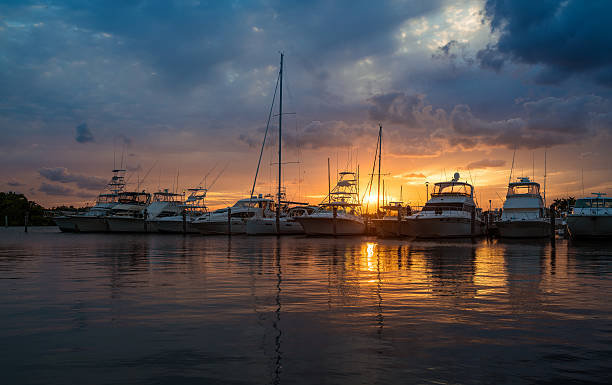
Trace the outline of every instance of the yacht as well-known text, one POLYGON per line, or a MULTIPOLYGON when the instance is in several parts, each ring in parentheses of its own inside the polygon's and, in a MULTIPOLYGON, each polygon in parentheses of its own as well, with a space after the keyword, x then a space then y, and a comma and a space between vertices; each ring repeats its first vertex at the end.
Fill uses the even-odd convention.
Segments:
POLYGON ((208 189, 199 187, 188 189, 190 194, 186 200, 185 203, 179 206, 182 209, 180 215, 160 216, 149 220, 150 227, 155 229, 156 231, 164 233, 198 233, 197 229, 193 226, 193 221, 207 213, 207 208, 204 203, 208 189))
POLYGON ((546 215, 546 210, 544 202, 540 192, 540 185, 526 177, 519 177, 516 182, 509 183, 505 202, 504 202, 501 216, 496 224, 500 237, 505 238, 539 238, 550 237, 551 232, 550 225, 550 220, 546 215))
MULTIPOLYGON (((285 207, 279 219, 280 234, 288 235, 293 234, 305 234, 301 224, 295 218, 311 214, 316 210, 317 206, 308 206, 304 205, 289 208, 285 207)), ((249 235, 263 235, 278 234, 276 227, 276 217, 263 217, 255 216, 247 221, 246 228, 246 233, 249 235)))
POLYGON ((191 225, 200 233, 204 235, 219 234, 245 234, 247 221, 255 216, 271 218, 275 216, 275 204, 272 198, 267 196, 263 198, 261 194, 259 196, 255 196, 237 201, 233 206, 219 209, 196 218, 191 225))
POLYGON ((366 227, 364 219, 361 216, 361 206, 358 193, 358 182, 356 172, 340 172, 340 179, 335 187, 329 194, 327 202, 323 202, 319 206, 313 213, 296 217, 295 220, 301 224, 305 233, 309 235, 360 235, 365 233, 366 227))
POLYGON ((403 236, 422 238, 445 238, 479 236, 483 234, 484 225, 481 214, 481 210, 477 208, 476 204, 473 198, 474 188, 469 183, 459 181, 460 173, 455 173, 452 181, 435 183, 433 192, 430 198, 420 212, 407 216, 405 224, 401 230, 403 236))
POLYGON ((571 212, 566 217, 567 226, 570 237, 575 238, 608 238, 612 237, 612 198, 605 197, 606 193, 592 193, 593 197, 579 198, 571 212))
POLYGON ((125 170, 121 169, 114 169, 112 177, 107 186, 111 193, 104 193, 99 195, 95 205, 86 212, 82 214, 71 214, 58 217, 54 219, 61 231, 80 232, 103 232, 108 231, 108 226, 105 218, 110 212, 112 208, 118 204, 118 194, 123 191, 125 184, 125 170))
POLYGON ((146 232, 146 224, 145 220, 147 207, 150 203, 151 199, 151 193, 141 192, 122 192, 118 194, 118 204, 113 207, 110 212, 105 218, 108 226, 108 230, 112 232, 146 232))

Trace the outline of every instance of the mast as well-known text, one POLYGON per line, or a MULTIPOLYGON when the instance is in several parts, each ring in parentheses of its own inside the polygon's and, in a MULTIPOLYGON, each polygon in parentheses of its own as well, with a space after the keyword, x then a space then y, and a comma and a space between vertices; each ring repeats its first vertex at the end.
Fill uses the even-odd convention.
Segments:
POLYGON ((283 85, 282 87, 283 75, 283 64, 284 54, 285 53, 281 52, 280 60, 279 81, 279 124, 278 147, 278 192, 276 212, 276 232, 278 236, 280 233, 280 214, 281 204, 282 162, 282 93, 283 85))
POLYGON ((378 179, 377 206, 377 216, 379 215, 380 211, 379 207, 380 205, 380 190, 381 184, 380 180, 381 174, 381 163, 382 141, 382 126, 383 125, 379 124, 379 136, 378 140, 379 144, 378 155, 378 179))
POLYGON ((510 184, 512 180, 512 176, 513 170, 515 159, 516 150, 516 146, 515 146, 513 154, 511 170, 510 171, 509 180, 508 184, 510 184))
POLYGON ((545 160, 544 171, 544 204, 546 207, 546 186, 547 168, 547 153, 545 149, 545 157, 544 162, 545 160))
POLYGON ((330 171, 330 159, 328 156, 327 162, 328 168, 327 166, 328 176, 328 200, 331 205, 331 188, 330 171))

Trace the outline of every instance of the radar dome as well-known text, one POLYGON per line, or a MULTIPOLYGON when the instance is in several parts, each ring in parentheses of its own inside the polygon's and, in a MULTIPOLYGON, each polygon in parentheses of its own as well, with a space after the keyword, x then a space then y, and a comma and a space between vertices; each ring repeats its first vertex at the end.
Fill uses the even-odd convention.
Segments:
POLYGON ((460 175, 457 171, 456 173, 455 171, 453 179, 454 181, 458 181, 460 177, 460 175))

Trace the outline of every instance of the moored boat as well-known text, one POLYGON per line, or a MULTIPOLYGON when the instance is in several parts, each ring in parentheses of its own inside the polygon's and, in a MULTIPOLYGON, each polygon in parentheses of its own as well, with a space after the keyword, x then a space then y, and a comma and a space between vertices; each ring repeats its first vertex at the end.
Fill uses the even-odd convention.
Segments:
POLYGON ((595 197, 589 197, 579 198, 571 212, 567 216, 566 221, 569 234, 571 238, 608 238, 612 237, 612 198, 605 197, 606 193, 592 193, 595 197))
POLYGON ((340 172, 340 179, 334 189, 330 192, 328 201, 321 203, 317 209, 313 213, 300 216, 295 218, 302 226, 306 234, 311 235, 360 235, 365 233, 366 225, 364 220, 361 215, 361 206, 358 193, 358 185, 357 174, 354 172, 340 172))
POLYGON ((219 209, 201 216, 193 221, 192 226, 200 233, 204 235, 223 234, 246 234, 246 222, 255 216, 272 218, 275 214, 275 202, 270 198, 259 195, 237 201, 233 206, 219 209))
POLYGON ((484 226, 480 210, 473 199, 474 189, 469 183, 459 181, 460 173, 455 173, 452 181, 435 183, 433 192, 430 198, 420 212, 406 217, 406 224, 402 226, 401 235, 409 237, 422 238, 450 238, 479 236, 483 234, 484 226))
POLYGON ((551 233, 550 226, 550 220, 546 214, 546 210, 542 196, 540 194, 540 185, 526 177, 520 177, 517 182, 509 183, 506 199, 503 205, 501 216, 496 223, 500 238, 540 238, 549 237, 551 233))

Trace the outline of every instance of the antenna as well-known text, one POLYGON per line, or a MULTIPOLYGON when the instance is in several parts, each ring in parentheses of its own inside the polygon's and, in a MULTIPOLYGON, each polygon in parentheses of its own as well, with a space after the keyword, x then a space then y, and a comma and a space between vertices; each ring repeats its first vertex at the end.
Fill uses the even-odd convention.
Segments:
MULTIPOLYGON (((377 216, 379 215, 380 195, 380 187, 381 167, 381 163, 382 141, 382 126, 379 122, 379 126, 378 153, 378 183, 377 204, 377 216)), ((384 180, 383 182, 383 206, 384 204, 384 180)))
POLYGON ((584 189, 584 168, 581 168, 581 176, 582 192, 582 196, 586 195, 585 194, 584 189))
POLYGON ((544 200, 544 204, 546 207, 546 187, 547 169, 547 152, 545 149, 544 166, 544 197, 543 195, 544 200))
POLYGON ((510 184, 512 180, 513 169, 514 167, 515 160, 516 148, 516 144, 514 150, 513 154, 512 163, 509 178, 508 184, 510 184))
POLYGON ((532 155, 532 181, 535 181, 535 152, 533 152, 532 155))

